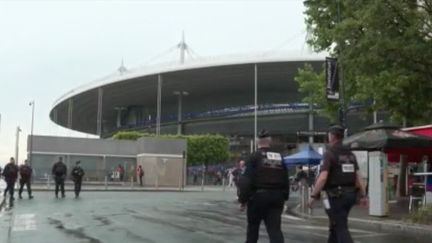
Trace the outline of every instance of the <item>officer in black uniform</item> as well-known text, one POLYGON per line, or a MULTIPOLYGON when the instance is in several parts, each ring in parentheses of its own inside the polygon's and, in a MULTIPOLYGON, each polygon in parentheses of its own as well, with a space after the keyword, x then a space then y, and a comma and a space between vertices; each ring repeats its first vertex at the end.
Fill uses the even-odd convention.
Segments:
POLYGON ((240 177, 239 182, 239 199, 242 211, 247 205, 247 238, 246 243, 256 243, 258 240, 260 224, 263 219, 271 242, 276 243, 284 242, 284 238, 281 229, 281 216, 284 206, 284 202, 289 198, 289 185, 288 170, 283 162, 281 154, 277 152, 273 152, 271 148, 271 138, 266 130, 262 130, 259 134, 258 145, 258 150, 251 155, 246 163, 246 168, 244 172, 240 177))
POLYGON ((78 198, 81 190, 82 180, 82 179, 85 174, 85 173, 81 166, 80 165, 80 161, 78 161, 77 160, 76 165, 72 170, 71 174, 73 182, 74 182, 74 186, 75 198, 78 198))
POLYGON ((15 161, 13 157, 11 157, 9 162, 5 167, 2 174, 3 175, 7 185, 6 189, 4 191, 4 197, 6 197, 7 193, 8 192, 9 192, 10 198, 9 197, 9 202, 11 206, 13 205, 14 197, 14 189, 16 180, 17 180, 19 168, 18 167, 15 163, 15 161))
POLYGON ((52 174, 54 175, 55 185, 55 194, 56 198, 58 198, 59 188, 60 188, 62 196, 63 199, 65 196, 64 182, 66 178, 67 172, 67 168, 65 164, 63 163, 62 158, 63 157, 59 157, 59 161, 54 164, 52 168, 52 174))
POLYGON ((27 160, 25 160, 23 165, 19 166, 20 182, 19 195, 19 199, 22 199, 22 193, 25 185, 27 186, 27 190, 29 198, 29 199, 33 199, 31 188, 32 169, 27 160))
POLYGON ((352 243, 353 241, 348 229, 348 215, 351 209, 355 204, 357 200, 359 191, 361 198, 361 203, 367 203, 365 188, 362 181, 357 161, 355 155, 346 147, 342 145, 342 141, 344 134, 344 127, 337 125, 329 127, 328 136, 329 144, 323 157, 323 162, 320 168, 320 174, 315 184, 315 188, 311 194, 309 205, 311 207, 316 199, 319 199, 322 193, 324 206, 329 219, 329 234, 328 243, 352 243))

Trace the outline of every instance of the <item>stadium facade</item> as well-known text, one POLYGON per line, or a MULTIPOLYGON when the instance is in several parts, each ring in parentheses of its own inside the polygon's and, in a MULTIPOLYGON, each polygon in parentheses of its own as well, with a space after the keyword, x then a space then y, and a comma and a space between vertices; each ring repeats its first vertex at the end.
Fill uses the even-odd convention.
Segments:
MULTIPOLYGON (((311 135, 310 131, 324 132, 330 121, 310 110, 311 106, 302 102, 302 96, 298 91, 298 85, 295 79, 298 70, 307 63, 317 70, 322 68, 325 56, 316 54, 295 54, 283 52, 244 56, 229 56, 194 60, 128 70, 122 65, 117 72, 101 79, 79 87, 67 93, 56 101, 50 113, 51 120, 61 126, 77 131, 98 135, 102 138, 107 138, 119 131, 130 130, 169 134, 194 134, 217 133, 231 137, 234 144, 246 146, 256 131, 266 127, 282 143, 293 143, 309 139, 305 136, 299 136, 299 133, 311 135), (257 113, 257 124, 253 123, 257 113), (258 108, 255 114, 255 102, 258 108)), ((353 131, 372 123, 372 116, 362 111, 353 111, 348 114, 347 121, 353 131)), ((315 141, 323 138, 316 136, 315 141)))

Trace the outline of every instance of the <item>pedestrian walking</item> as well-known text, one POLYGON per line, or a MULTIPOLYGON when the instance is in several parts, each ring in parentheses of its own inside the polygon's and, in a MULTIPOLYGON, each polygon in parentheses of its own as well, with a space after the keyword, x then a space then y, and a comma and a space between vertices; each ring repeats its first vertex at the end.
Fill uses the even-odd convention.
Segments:
POLYGON ((31 166, 29 165, 28 160, 25 160, 23 165, 20 166, 19 169, 20 180, 19 199, 22 199, 22 193, 25 185, 27 187, 27 191, 28 193, 29 199, 33 199, 31 188, 31 180, 33 171, 31 166))
POLYGON ((54 164, 52 168, 52 175, 54 176, 55 184, 55 195, 57 199, 58 197, 59 189, 61 190, 62 198, 64 198, 65 197, 64 182, 66 178, 67 172, 67 168, 65 164, 63 162, 62 157, 59 157, 59 161, 54 164))
POLYGON ((4 193, 4 197, 6 198, 8 191, 10 196, 9 201, 10 205, 13 205, 13 201, 15 200, 14 195, 14 189, 16 180, 17 180, 19 168, 17 166, 13 157, 11 157, 9 163, 4 167, 2 176, 3 175, 7 185, 5 190, 4 193))
POLYGON ((74 183, 74 186, 75 198, 78 198, 81 190, 83 176, 86 174, 80 165, 81 161, 77 161, 75 167, 72 169, 71 176, 74 183))
POLYGON ((271 243, 280 243, 284 242, 284 237, 281 228, 281 216, 284 206, 284 202, 289 198, 289 189, 288 170, 283 162, 281 154, 272 150, 271 145, 271 138, 267 130, 262 130, 259 134, 259 138, 257 142, 258 146, 258 150, 251 155, 247 161, 245 172, 240 176, 239 185, 240 192, 239 197, 239 201, 241 204, 241 211, 247 207, 247 236, 246 243, 256 243, 258 240, 261 221, 264 221, 271 243))
POLYGON ((240 160, 238 164, 238 167, 234 169, 234 171, 232 173, 234 177, 233 179, 236 187, 236 191, 237 197, 238 198, 240 193, 239 186, 238 184, 240 176, 244 173, 246 167, 245 162, 244 160, 240 160))
POLYGON ((198 173, 197 169, 192 169, 193 183, 194 185, 198 184, 198 173))
POLYGON ((348 228, 348 216, 351 209, 356 202, 358 192, 360 192, 361 199, 361 203, 367 203, 366 192, 359 171, 358 163, 354 154, 346 147, 342 146, 342 141, 344 134, 344 128, 338 125, 334 125, 328 129, 328 138, 329 144, 323 156, 323 163, 320 168, 320 173, 317 180, 308 205, 312 207, 315 200, 319 199, 322 194, 324 207, 329 219, 329 232, 328 243, 352 243, 353 241, 348 228))
POLYGON ((140 186, 143 186, 143 181, 144 171, 141 165, 139 165, 137 169, 137 172, 136 172, 138 179, 139 177, 140 186))
POLYGON ((236 168, 230 168, 228 171, 228 178, 229 184, 228 182, 228 187, 233 187, 234 185, 234 177, 233 173, 235 169, 236 168))
POLYGON ((119 181, 123 182, 124 178, 124 174, 125 172, 123 166, 120 164, 119 163, 117 170, 119 177, 119 181))

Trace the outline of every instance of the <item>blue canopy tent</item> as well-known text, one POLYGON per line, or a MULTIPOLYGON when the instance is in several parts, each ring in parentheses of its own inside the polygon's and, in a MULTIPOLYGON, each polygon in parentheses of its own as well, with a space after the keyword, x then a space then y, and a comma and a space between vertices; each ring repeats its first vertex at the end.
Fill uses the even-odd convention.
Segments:
POLYGON ((300 152, 284 157, 284 163, 288 166, 311 165, 319 165, 321 160, 322 160, 322 155, 317 152, 309 145, 303 148, 300 152))

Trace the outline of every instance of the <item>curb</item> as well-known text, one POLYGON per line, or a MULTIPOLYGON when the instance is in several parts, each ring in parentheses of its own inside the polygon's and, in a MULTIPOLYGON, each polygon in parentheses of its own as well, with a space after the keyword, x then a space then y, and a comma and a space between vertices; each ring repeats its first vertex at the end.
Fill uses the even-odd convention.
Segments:
MULTIPOLYGON (((376 220, 364 219, 349 217, 348 219, 350 224, 362 227, 368 228, 372 228, 376 230, 388 231, 395 232, 404 232, 412 234, 418 234, 428 236, 432 236, 432 225, 426 225, 407 223, 402 223, 398 221, 390 220, 380 221, 376 220)), ((319 221, 324 220, 328 221, 328 218, 324 216, 314 216, 303 213, 299 211, 300 205, 295 206, 297 207, 291 208, 287 211, 289 214, 309 220, 319 221)))
MULTIPOLYGON (((187 192, 198 192, 196 191, 183 190, 165 189, 139 189, 141 190, 133 189, 83 189, 85 190, 81 190, 81 192, 182 192, 180 193, 187 192)), ((54 189, 45 189, 35 188, 37 189, 32 189, 32 191, 39 192, 54 192, 54 189)), ((74 192, 74 190, 72 189, 65 189, 66 192, 74 192)))

